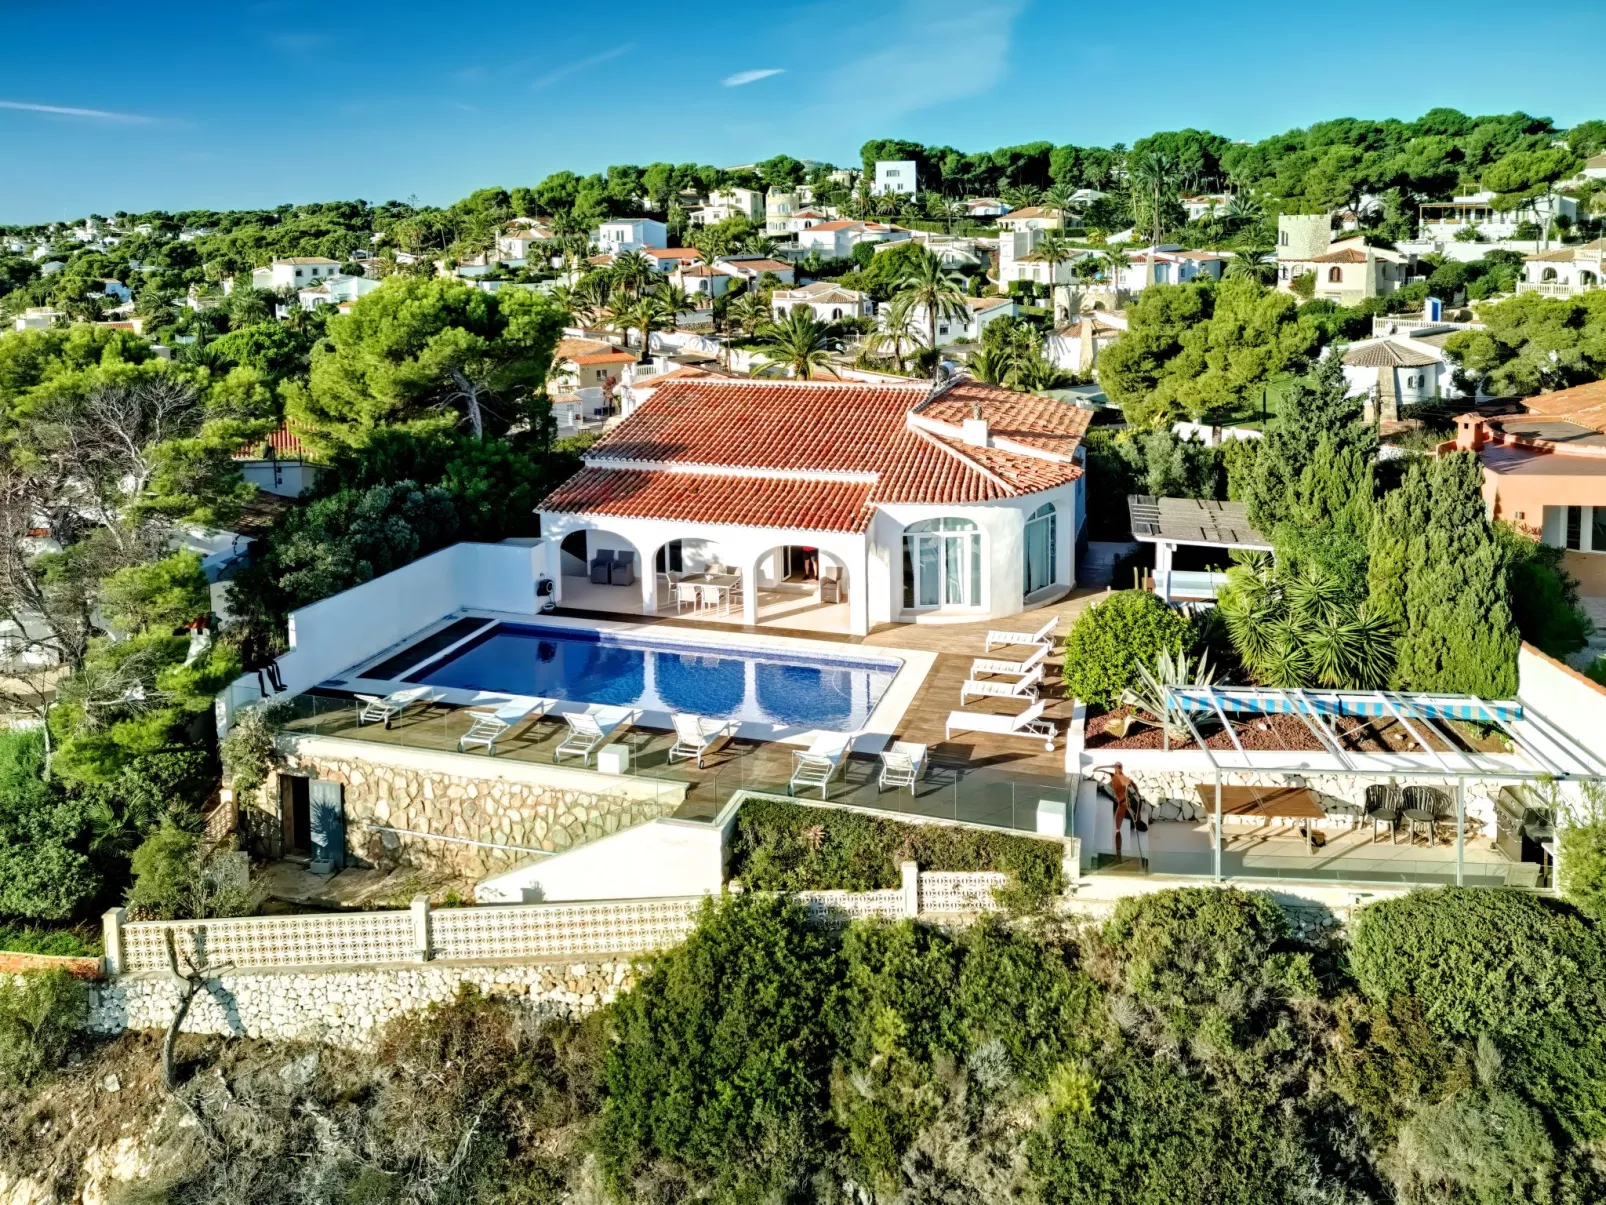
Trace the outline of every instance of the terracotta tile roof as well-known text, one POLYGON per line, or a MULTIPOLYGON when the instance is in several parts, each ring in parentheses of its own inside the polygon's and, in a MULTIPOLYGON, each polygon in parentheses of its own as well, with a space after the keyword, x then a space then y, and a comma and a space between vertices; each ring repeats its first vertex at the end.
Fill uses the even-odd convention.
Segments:
POLYGON ((585 468, 573 476, 539 504, 538 510, 664 519, 672 521, 777 528, 863 532, 873 515, 869 483, 807 480, 677 472, 585 468))
POLYGON ((554 362, 573 360, 579 356, 597 355, 618 350, 617 346, 609 342, 570 337, 559 340, 555 347, 553 355, 554 362))
POLYGON ((1001 223, 1014 220, 1045 218, 1060 218, 1064 215, 1059 209, 1036 206, 1031 206, 1015 210, 999 219, 1001 223))
POLYGON ((296 429, 286 422, 281 427, 264 438, 242 446, 232 457, 237 460, 261 460, 260 454, 264 443, 271 449, 272 459, 313 459, 311 452, 302 441, 296 429))
POLYGON ((766 258, 764 259, 727 261, 730 267, 762 273, 767 271, 771 272, 790 271, 794 265, 781 261, 766 258))
POLYGON ((642 253, 650 258, 659 259, 676 259, 690 261, 697 261, 701 259, 701 253, 693 248, 664 248, 642 247, 642 253))
POLYGON ((1531 254, 1524 257, 1526 262, 1573 262, 1581 256, 1586 260, 1593 260, 1606 254, 1606 239, 1598 239, 1591 242, 1561 247, 1548 251, 1531 254))
POLYGON ((978 402, 994 436, 1058 455, 1071 456, 1087 432, 1093 412, 1057 400, 1013 391, 971 380, 963 380, 942 394, 919 407, 919 414, 957 427, 972 414, 973 405, 978 402))
POLYGON ((1050 489, 1078 477, 1083 469, 1071 461, 1091 414, 1057 401, 961 380, 933 399, 925 382, 886 383, 667 379, 649 400, 587 451, 587 467, 577 479, 584 491, 567 483, 539 506, 541 510, 591 511, 690 521, 863 530, 865 507, 892 502, 955 503, 982 502, 1050 489), (958 438, 959 426, 979 407, 995 438, 1027 450, 969 446, 958 438), (716 466, 727 473, 667 472, 647 467, 663 463, 716 466), (911 414, 942 425, 936 432, 915 426, 911 414), (607 485, 597 477, 627 477, 607 485), (688 500, 688 482, 699 483, 688 500))
POLYGON ((1525 402, 1530 414, 1565 421, 1606 434, 1606 381, 1596 381, 1571 388, 1529 398, 1525 402))
POLYGON ((1315 257, 1309 262, 1320 263, 1349 264, 1362 264, 1368 261, 1364 252, 1351 248, 1340 250, 1315 257))
POLYGON ((852 228, 861 225, 858 221, 843 219, 820 223, 810 228, 813 231, 832 232, 852 228))
POLYGON ((580 366, 587 366, 611 363, 636 363, 639 357, 634 353, 622 350, 611 351, 567 357, 570 361, 580 366))

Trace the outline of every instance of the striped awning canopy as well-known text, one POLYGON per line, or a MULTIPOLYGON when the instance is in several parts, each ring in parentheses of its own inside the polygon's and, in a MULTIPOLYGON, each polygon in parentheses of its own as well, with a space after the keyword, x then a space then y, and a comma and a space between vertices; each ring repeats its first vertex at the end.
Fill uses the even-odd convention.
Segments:
POLYGON ((1462 720, 1487 723, 1511 722, 1523 719, 1523 705, 1516 700, 1490 701, 1471 696, 1402 693, 1198 687, 1176 687, 1169 692, 1178 706, 1187 711, 1213 713, 1218 709, 1236 713, 1419 719, 1424 720, 1462 720))

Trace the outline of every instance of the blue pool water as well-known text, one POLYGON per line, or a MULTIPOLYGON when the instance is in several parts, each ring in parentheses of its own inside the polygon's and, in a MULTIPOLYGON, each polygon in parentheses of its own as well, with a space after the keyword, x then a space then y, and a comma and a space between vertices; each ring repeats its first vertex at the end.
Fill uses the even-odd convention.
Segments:
POLYGON ((651 711, 682 712, 795 728, 850 732, 862 727, 899 668, 897 662, 815 658, 787 653, 692 644, 636 640, 603 632, 501 624, 439 659, 406 674, 407 681, 443 687, 555 698, 566 701, 639 707, 651 711))

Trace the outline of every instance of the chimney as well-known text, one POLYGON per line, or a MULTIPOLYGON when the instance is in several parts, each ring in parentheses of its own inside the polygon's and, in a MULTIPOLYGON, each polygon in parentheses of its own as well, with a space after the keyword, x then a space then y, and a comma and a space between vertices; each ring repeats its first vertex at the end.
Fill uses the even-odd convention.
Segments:
POLYGON ((1456 450, 1461 450, 1479 451, 1487 439, 1486 429, 1480 418, 1474 414, 1463 414, 1457 418, 1456 450))
POLYGON ((989 427, 986 419, 981 417, 974 417, 963 420, 961 428, 961 437, 964 443, 970 446, 984 448, 989 446, 989 427))

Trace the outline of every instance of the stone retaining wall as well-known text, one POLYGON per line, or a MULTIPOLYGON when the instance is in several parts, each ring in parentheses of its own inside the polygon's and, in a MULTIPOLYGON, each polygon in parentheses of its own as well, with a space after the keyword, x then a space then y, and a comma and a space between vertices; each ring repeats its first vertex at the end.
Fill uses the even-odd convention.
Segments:
MULTIPOLYGON (((534 851, 559 852, 674 811, 684 799, 684 787, 578 769, 381 747, 370 761, 357 741, 282 741, 280 771, 342 784, 348 858, 387 870, 403 866, 477 879, 500 873, 540 855, 534 851)), ((276 774, 266 786, 261 817, 270 825, 277 825, 278 778, 276 774)))
MULTIPOLYGON (((453 1000, 464 985, 518 1002, 534 1018, 556 1015, 580 1017, 610 1002, 632 982, 633 963, 625 958, 570 963, 470 966, 374 967, 350 970, 321 969, 225 972, 213 978, 195 999, 182 1029, 188 1032, 283 1040, 306 1040, 361 1049, 372 1045, 380 1028, 393 1018, 453 1000)), ((166 1029, 177 1005, 182 986, 166 975, 129 976, 92 989, 86 1028, 108 1035, 127 1029, 166 1029)))

